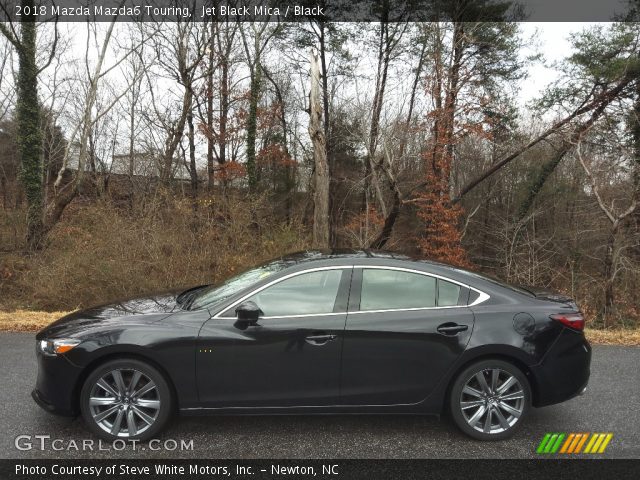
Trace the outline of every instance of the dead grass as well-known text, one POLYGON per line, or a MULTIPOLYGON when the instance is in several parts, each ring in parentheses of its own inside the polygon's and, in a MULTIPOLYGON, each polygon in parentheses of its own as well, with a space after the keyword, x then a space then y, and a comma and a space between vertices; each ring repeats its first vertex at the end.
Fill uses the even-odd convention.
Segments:
POLYGON ((640 329, 620 329, 610 330, 586 329, 586 333, 587 339, 593 344, 604 345, 640 346, 640 329))
MULTIPOLYGON (((33 331, 37 331, 70 312, 52 312, 19 310, 9 312, 4 312, 0 311, 0 331, 13 331, 18 332, 33 331)), ((605 345, 640 346, 640 329, 633 330, 629 329, 611 330, 600 330, 587 328, 585 332, 588 339, 592 344, 605 345)))
POLYGON ((0 331, 37 331, 48 325, 69 312, 52 312, 34 311, 18 310, 11 312, 0 312, 0 331))
POLYGON ((107 200, 85 205, 72 205, 61 222, 50 233, 46 247, 34 254, 13 250, 0 253, 0 311, 69 311, 130 296, 216 282, 242 270, 286 253, 308 249, 308 235, 300 221, 277 221, 268 215, 267 201, 261 197, 224 200, 217 199, 213 207, 203 203, 195 212, 189 202, 162 198, 151 200, 130 210, 118 208, 107 200))

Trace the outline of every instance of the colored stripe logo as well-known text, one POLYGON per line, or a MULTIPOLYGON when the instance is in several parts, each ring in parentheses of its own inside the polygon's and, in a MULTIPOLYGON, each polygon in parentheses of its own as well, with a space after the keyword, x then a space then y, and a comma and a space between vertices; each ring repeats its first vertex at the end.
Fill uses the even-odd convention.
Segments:
POLYGON ((537 448, 535 453, 542 454, 603 454, 613 437, 613 433, 546 433, 537 448))

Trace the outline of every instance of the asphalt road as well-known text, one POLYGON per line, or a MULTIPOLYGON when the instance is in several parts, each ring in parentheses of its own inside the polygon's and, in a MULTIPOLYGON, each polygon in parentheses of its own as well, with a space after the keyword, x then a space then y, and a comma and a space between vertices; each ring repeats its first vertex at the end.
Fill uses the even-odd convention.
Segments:
POLYGON ((640 458, 640 347, 595 346, 589 390, 585 395, 559 405, 533 410, 526 422, 514 438, 501 442, 476 442, 460 434, 450 422, 432 417, 407 416, 299 416, 243 417, 182 417, 173 422, 158 443, 137 445, 135 450, 130 447, 116 451, 110 443, 99 445, 97 438, 88 433, 81 419, 69 419, 48 414, 35 404, 29 396, 35 381, 36 371, 33 334, 0 333, 0 458, 206 458, 514 458, 536 457, 535 449, 545 432, 612 432, 614 436, 604 456, 611 458, 640 458), (17 450, 14 439, 19 435, 30 435, 34 447, 29 450, 17 450), (49 435, 43 451, 34 435, 49 435), (93 441, 93 450, 78 451, 84 440, 93 441), (192 440, 193 449, 180 450, 181 439, 188 445, 192 440), (165 441, 169 450, 161 448, 165 441))

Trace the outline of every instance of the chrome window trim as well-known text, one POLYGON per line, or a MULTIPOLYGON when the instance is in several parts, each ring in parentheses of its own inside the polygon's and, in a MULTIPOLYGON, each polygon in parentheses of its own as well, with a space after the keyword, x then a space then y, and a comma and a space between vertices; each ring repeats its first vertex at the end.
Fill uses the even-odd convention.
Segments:
MULTIPOLYGON (((220 318, 225 319, 231 319, 236 317, 226 317, 221 314, 235 307, 242 302, 265 289, 280 282, 299 275, 318 271, 333 270, 339 270, 353 268, 353 265, 344 265, 338 266, 319 267, 292 273, 274 280, 252 291, 222 310, 212 317, 216 319, 220 318)), ((346 312, 339 313, 333 312, 328 313, 306 314, 297 315, 275 316, 260 317, 264 319, 275 318, 293 318, 311 316, 316 316, 339 315, 346 314, 346 312)))
POLYGON ((222 316, 223 313, 235 307, 240 303, 267 288, 280 282, 296 276, 317 271, 350 269, 376 269, 402 271, 410 273, 414 273, 439 279, 467 288, 479 294, 478 298, 473 303, 466 305, 439 306, 429 307, 420 307, 374 310, 359 310, 351 312, 337 312, 294 315, 274 316, 265 316, 260 318, 265 319, 274 319, 299 318, 323 316, 333 316, 351 314, 378 313, 429 310, 440 309, 463 308, 479 305, 489 299, 490 295, 466 284, 437 274, 404 267, 367 265, 341 265, 335 266, 320 267, 294 272, 272 281, 245 295, 212 317, 214 319, 231 319, 236 318, 222 316))

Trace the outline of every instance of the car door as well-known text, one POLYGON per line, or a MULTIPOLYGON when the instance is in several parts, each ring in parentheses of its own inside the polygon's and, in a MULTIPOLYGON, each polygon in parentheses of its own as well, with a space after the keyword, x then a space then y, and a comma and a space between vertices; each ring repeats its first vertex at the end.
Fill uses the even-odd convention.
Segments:
POLYGON ((465 286, 417 271, 400 268, 367 267, 354 269, 352 291, 344 338, 341 386, 341 402, 348 405, 384 405, 415 404, 426 398, 465 349, 473 329, 474 315, 467 306, 468 290, 465 286))
POLYGON ((224 312, 211 318, 201 329, 197 354, 197 379, 201 404, 211 407, 263 407, 318 406, 335 404, 339 398, 340 360, 352 268, 330 267, 294 273, 274 281, 237 301, 224 312), (254 302, 263 311, 255 325, 240 324, 235 317, 235 306, 250 301, 254 302))

